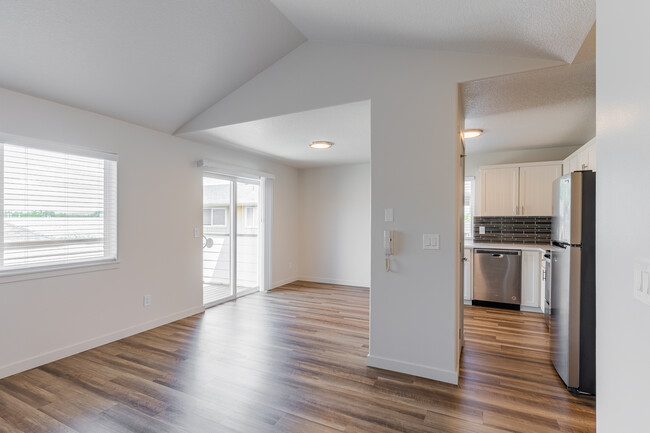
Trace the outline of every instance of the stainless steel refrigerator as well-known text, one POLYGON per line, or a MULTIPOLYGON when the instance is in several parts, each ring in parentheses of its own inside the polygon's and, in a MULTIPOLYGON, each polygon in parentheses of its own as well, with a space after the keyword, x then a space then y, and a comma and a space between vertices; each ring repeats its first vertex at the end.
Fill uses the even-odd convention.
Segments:
POLYGON ((595 394, 595 339, 596 314, 595 305, 595 259, 596 255, 595 234, 595 214, 596 182, 595 173, 590 171, 578 171, 566 175, 554 181, 551 256, 551 324, 550 329, 552 358, 554 367, 570 391, 595 394))

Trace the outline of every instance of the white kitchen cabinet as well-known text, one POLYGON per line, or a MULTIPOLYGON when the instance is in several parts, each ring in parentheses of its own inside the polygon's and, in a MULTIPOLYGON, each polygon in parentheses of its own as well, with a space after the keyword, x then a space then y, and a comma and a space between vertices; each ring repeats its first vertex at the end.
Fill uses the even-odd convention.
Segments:
POLYGON ((562 165, 558 164, 552 165, 526 166, 520 167, 519 178, 519 205, 520 203, 519 215, 542 216, 552 216, 552 191, 553 181, 562 176, 562 165))
POLYGON ((594 138, 566 158, 563 162, 564 174, 566 174, 574 171, 587 170, 596 171, 596 139, 594 138))
POLYGON ((587 165, 586 169, 594 171, 596 171, 596 145, 595 140, 592 140, 589 146, 586 151, 588 155, 587 160, 588 165, 587 165))
POLYGON ((472 292, 473 274, 472 249, 468 248, 464 248, 464 300, 471 303, 472 292))
POLYGON ((541 253, 536 251, 522 251, 522 284, 521 307, 540 308, 541 275, 541 253))
POLYGON ((563 164, 564 168, 564 174, 578 170, 578 158, 576 154, 574 157, 568 159, 566 163, 567 164, 563 164))
POLYGON ((487 168, 481 167, 481 215, 486 216, 513 216, 518 214, 519 167, 487 168))
POLYGON ((481 216, 548 216, 552 214, 552 185, 554 180, 562 175, 562 161, 548 162, 486 166, 481 167, 481 216))
POLYGON ((589 165, 589 158, 588 151, 582 151, 584 152, 580 152, 577 156, 577 165, 579 170, 587 169, 589 165))

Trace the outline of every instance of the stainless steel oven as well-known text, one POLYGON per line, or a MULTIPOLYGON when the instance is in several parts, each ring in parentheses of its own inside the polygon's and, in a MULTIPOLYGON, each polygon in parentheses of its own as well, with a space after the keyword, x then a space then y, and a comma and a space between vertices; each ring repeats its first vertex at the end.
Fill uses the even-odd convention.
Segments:
POLYGON ((543 262, 544 260, 543 273, 543 277, 545 294, 544 301, 544 312, 546 324, 550 330, 551 308, 551 271, 552 273, 551 264, 551 260, 550 251, 547 251, 544 255, 543 262))

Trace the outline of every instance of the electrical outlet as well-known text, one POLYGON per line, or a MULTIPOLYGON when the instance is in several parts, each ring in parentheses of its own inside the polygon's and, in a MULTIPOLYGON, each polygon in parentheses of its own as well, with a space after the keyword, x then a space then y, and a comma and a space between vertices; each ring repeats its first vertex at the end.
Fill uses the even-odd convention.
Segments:
POLYGON ((479 234, 485 234, 485 226, 479 226, 479 234))
POLYGON ((634 265, 634 295, 636 299, 646 304, 650 305, 650 260, 636 259, 634 265))
POLYGON ((151 295, 149 294, 143 296, 143 305, 144 307, 148 307, 151 305, 152 299, 151 295))

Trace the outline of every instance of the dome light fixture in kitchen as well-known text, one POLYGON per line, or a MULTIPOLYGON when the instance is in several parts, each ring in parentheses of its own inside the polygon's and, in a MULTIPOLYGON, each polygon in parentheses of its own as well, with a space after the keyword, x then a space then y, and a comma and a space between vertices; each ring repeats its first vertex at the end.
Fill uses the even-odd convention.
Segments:
POLYGON ((318 140, 320 141, 315 141, 308 145, 312 148, 315 149, 328 149, 332 147, 334 143, 329 141, 328 141, 318 140))
POLYGON ((483 131, 482 129, 467 129, 462 131, 463 138, 465 139, 474 138, 479 136, 482 135, 483 131))

